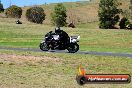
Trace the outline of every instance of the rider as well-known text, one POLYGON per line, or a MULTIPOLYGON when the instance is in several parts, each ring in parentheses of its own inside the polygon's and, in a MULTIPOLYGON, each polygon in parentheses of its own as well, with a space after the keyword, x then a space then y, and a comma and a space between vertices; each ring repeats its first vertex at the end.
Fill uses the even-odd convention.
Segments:
POLYGON ((60 44, 63 46, 67 44, 68 41, 69 43, 69 39, 70 39, 68 35, 65 31, 61 30, 60 27, 56 27, 58 28, 55 28, 55 33, 60 36, 60 44))

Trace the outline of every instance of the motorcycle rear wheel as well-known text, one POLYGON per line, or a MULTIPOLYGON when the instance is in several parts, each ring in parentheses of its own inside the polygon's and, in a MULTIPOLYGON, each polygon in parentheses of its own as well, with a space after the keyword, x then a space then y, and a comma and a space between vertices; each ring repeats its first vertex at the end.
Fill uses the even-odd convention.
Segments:
POLYGON ((43 51, 48 51, 50 49, 48 45, 44 42, 42 43, 40 43, 40 49, 43 51))
POLYGON ((79 49, 79 45, 76 43, 72 43, 68 46, 67 51, 68 49, 69 53, 74 53, 78 51, 79 49))

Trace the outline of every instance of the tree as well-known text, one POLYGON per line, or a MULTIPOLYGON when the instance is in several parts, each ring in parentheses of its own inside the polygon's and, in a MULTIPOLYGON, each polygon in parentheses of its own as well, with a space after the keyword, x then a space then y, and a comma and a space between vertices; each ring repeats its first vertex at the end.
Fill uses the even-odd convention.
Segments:
POLYGON ((42 24, 45 19, 45 15, 46 16, 44 12, 43 8, 39 7, 33 7, 29 8, 26 12, 26 17, 28 20, 28 21, 40 24, 42 24))
POLYGON ((67 19, 66 11, 67 13, 65 6, 61 3, 60 3, 56 5, 54 9, 54 11, 55 12, 51 13, 51 20, 54 25, 62 27, 62 26, 66 26, 66 17, 67 19))
POLYGON ((4 12, 4 8, 2 3, 1 2, 0 0, 0 13, 3 12, 4 12))
POLYGON ((21 7, 15 6, 17 5, 14 5, 10 6, 10 7, 6 9, 5 13, 7 17, 16 18, 21 18, 22 12, 22 11, 21 7))
POLYGON ((100 0, 99 6, 99 10, 98 13, 100 24, 99 22, 99 27, 103 29, 113 29, 115 25, 119 20, 120 19, 119 14, 121 11, 122 10, 117 8, 119 4, 117 1, 118 0, 100 0))

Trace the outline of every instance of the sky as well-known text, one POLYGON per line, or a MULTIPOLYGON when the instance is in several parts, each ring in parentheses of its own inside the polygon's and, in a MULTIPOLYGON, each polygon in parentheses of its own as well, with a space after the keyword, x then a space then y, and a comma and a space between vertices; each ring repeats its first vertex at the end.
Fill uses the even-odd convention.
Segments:
POLYGON ((39 5, 47 3, 52 3, 65 2, 69 2, 82 1, 80 0, 1 0, 2 5, 3 3, 4 8, 6 8, 10 6, 11 5, 16 5, 21 7, 26 6, 39 5))

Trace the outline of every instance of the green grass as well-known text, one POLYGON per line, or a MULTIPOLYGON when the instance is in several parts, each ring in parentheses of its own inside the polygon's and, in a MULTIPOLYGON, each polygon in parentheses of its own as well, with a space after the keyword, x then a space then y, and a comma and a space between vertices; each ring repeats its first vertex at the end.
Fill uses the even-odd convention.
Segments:
MULTIPOLYGON (((28 56, 43 57, 48 56, 46 57, 51 57, 52 59, 59 58, 59 60, 57 61, 46 61, 46 62, 42 60, 36 62, 28 61, 23 61, 20 65, 17 61, 9 60, 4 60, 5 58, 0 57, 0 87, 5 88, 10 88, 8 87, 15 88, 23 88, 23 87, 27 88, 31 87, 32 88, 46 88, 44 87, 53 88, 82 88, 76 82, 75 78, 78 73, 78 66, 82 65, 86 70, 88 74, 128 74, 132 75, 132 59, 128 58, 114 57, 94 56, 90 55, 70 54, 63 54, 43 53, 26 52, 8 51, 0 51, 1 52, 0 54, 5 53, 3 54, 8 53, 6 54, 11 55, 28 56)), ((128 88, 132 87, 131 83, 129 84, 90 84, 82 86, 85 88, 89 87, 90 88, 120 88, 128 88)))
MULTIPOLYGON (((89 29, 88 27, 80 28, 82 27, 73 29, 71 28, 61 28, 65 31, 71 36, 72 35, 80 35, 81 37, 79 44, 80 46, 80 50, 83 51, 90 51, 107 52, 115 52, 128 53, 132 53, 132 40, 131 42, 132 36, 132 31, 126 30, 109 30, 97 29, 93 29, 91 28, 95 25, 91 23, 87 25, 91 25, 89 29)), ((44 35, 48 32, 52 30, 54 31, 54 27, 43 25, 45 24, 39 25, 31 23, 25 23, 21 25, 19 25, 15 24, 12 20, 9 22, 7 21, 10 19, 4 18, 2 19, 0 19, 1 20, 6 20, 0 23, 1 28, 0 29, 0 47, 17 47, 38 48, 39 44, 43 39, 44 35)), ((95 23, 96 26, 95 27, 97 27, 97 23, 95 23)))
POLYGON ((98 29, 98 24, 100 23, 96 22, 90 22, 88 23, 77 24, 79 25, 76 27, 81 28, 85 28, 94 29, 98 29))

